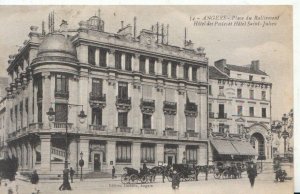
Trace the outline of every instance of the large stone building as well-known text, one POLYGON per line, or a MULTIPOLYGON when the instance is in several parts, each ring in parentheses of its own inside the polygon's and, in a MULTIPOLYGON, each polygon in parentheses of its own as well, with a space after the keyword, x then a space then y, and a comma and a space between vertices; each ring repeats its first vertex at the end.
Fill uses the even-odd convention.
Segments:
POLYGON ((249 159, 268 159, 272 158, 271 112, 271 90, 272 86, 268 75, 259 69, 259 61, 252 61, 250 65, 240 66, 227 64, 225 58, 215 62, 214 66, 209 66, 209 85, 208 104, 209 120, 208 118, 210 132, 209 135, 212 143, 213 161, 227 160, 231 161, 234 160, 241 161, 249 159))
POLYGON ((10 56, 8 71, 10 79, 10 84, 7 88, 7 111, 8 153, 9 157, 16 156, 19 160, 19 169, 23 171, 37 169, 39 173, 54 174, 60 173, 64 166, 65 148, 67 144, 69 165, 78 170, 78 161, 82 151, 84 163, 83 172, 99 171, 110 172, 113 165, 120 174, 125 166, 140 168, 142 163, 146 162, 149 167, 161 163, 180 163, 185 162, 205 165, 207 161, 208 136, 207 131, 207 107, 208 63, 202 48, 192 49, 187 47, 182 48, 165 44, 157 43, 155 33, 150 30, 141 30, 139 36, 135 36, 131 25, 124 26, 116 33, 104 32, 104 22, 99 16, 93 16, 89 20, 80 22, 78 30, 68 30, 67 22, 63 21, 59 30, 47 34, 38 32, 36 27, 31 27, 30 37, 16 55, 10 56), (46 114, 52 107, 55 112, 54 118, 46 114), (83 118, 77 117, 83 110, 87 117, 83 118), (65 141, 66 126, 68 130, 68 142, 65 141))

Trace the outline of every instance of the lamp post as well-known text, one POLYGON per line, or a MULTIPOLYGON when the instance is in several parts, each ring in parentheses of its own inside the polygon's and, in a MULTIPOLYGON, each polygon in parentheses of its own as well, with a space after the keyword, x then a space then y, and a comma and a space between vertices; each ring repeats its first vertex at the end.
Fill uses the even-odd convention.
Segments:
POLYGON ((284 142, 284 157, 286 154, 286 140, 289 136, 289 134, 286 129, 287 127, 287 125, 288 117, 285 113, 282 118, 282 122, 283 124, 284 130, 281 134, 282 138, 283 136, 284 142))
POLYGON ((80 151, 80 157, 81 159, 79 161, 79 165, 81 168, 80 181, 84 180, 82 178, 82 168, 84 165, 84 160, 82 159, 83 155, 82 151, 81 153, 80 151))
MULTIPOLYGON (((64 173, 68 173, 68 117, 69 109, 73 106, 77 107, 80 106, 82 107, 82 110, 81 110, 79 115, 78 115, 80 123, 83 123, 86 116, 83 110, 83 105, 70 104, 66 104, 67 106, 65 112, 66 110, 66 115, 65 124, 66 128, 65 135, 65 154, 64 169, 64 173)), ((54 121, 55 114, 56 114, 52 106, 51 106, 46 114, 48 115, 48 118, 50 122, 54 121)), ((69 184, 68 174, 66 177, 66 181, 69 184)), ((50 103, 55 105, 57 103, 50 103)))

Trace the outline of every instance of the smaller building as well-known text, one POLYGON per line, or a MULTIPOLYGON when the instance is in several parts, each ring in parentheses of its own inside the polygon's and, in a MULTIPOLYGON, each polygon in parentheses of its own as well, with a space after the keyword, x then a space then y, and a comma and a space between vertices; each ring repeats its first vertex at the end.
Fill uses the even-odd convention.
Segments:
POLYGON ((215 64, 209 68, 209 80, 208 111, 209 135, 211 140, 213 160, 212 161, 216 162, 221 160, 226 161, 243 161, 255 158, 259 160, 263 160, 272 158, 271 145, 271 132, 270 128, 271 122, 271 89, 272 85, 268 75, 259 69, 259 61, 252 61, 250 65, 240 66, 227 64, 225 58, 215 62, 215 64))

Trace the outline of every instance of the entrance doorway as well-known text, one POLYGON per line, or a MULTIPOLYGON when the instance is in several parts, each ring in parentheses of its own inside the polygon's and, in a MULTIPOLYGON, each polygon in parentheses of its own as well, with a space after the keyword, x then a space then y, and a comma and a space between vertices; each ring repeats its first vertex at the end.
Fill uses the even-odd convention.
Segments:
POLYGON ((94 154, 94 171, 100 171, 101 169, 101 164, 100 155, 101 154, 98 153, 94 154))
POLYGON ((258 154, 258 158, 263 157, 261 156, 265 156, 265 144, 263 135, 259 133, 254 133, 251 137, 250 142, 253 147, 257 152, 258 154))
POLYGON ((166 155, 165 153, 165 161, 168 165, 172 165, 172 164, 176 163, 176 155, 175 154, 171 154, 167 153, 166 155))

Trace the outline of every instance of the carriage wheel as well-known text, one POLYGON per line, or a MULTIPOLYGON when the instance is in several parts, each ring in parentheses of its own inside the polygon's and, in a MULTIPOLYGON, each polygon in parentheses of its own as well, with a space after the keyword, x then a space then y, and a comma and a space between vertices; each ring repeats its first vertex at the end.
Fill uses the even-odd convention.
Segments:
POLYGON ((123 174, 121 177, 121 182, 124 184, 128 184, 130 180, 128 175, 127 174, 123 174))
POLYGON ((220 179, 220 177, 221 173, 217 172, 214 173, 214 178, 216 179, 220 179))
POLYGON ((128 182, 135 184, 133 183, 138 183, 139 179, 137 175, 133 174, 134 175, 131 175, 129 179, 131 180, 128 182))
POLYGON ((148 176, 147 175, 143 175, 140 179, 141 183, 143 184, 147 182, 148 180, 148 176))

